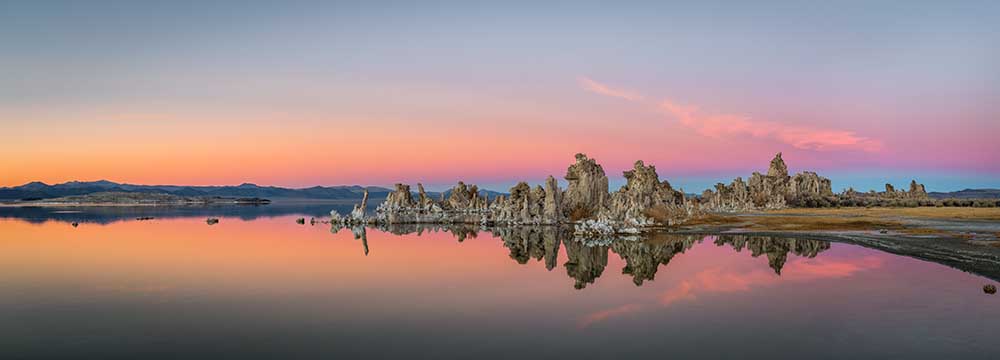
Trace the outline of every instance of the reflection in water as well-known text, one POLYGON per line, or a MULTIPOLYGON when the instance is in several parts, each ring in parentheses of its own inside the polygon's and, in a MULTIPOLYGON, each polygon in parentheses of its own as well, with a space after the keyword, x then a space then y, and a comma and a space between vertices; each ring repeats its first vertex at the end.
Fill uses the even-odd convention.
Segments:
MULTIPOLYGON (((622 273, 632 276, 633 283, 637 286, 642 286, 644 281, 653 280, 661 265, 666 266, 677 255, 687 251, 707 238, 718 246, 728 245, 738 252, 749 248, 751 256, 755 258, 766 255, 770 267, 779 277, 790 253, 802 257, 813 258, 830 247, 829 241, 763 236, 731 235, 715 235, 711 236, 664 233, 652 233, 637 241, 633 237, 623 240, 613 241, 608 245, 575 239, 571 227, 558 226, 479 227, 472 225, 406 224, 385 226, 378 229, 397 235, 414 234, 420 235, 426 232, 450 232, 461 242, 468 238, 476 238, 480 230, 502 239, 511 259, 522 265, 527 264, 530 260, 543 261, 546 269, 552 271, 557 265, 561 245, 565 247, 567 259, 563 265, 568 276, 574 280, 574 288, 582 289, 596 281, 603 273, 608 264, 609 250, 619 256, 625 263, 622 273)), ((361 239, 366 256, 369 250, 364 227, 353 227, 352 231, 356 239, 361 239)), ((339 229, 335 227, 330 231, 335 233, 339 229)))
POLYGON ((687 251, 703 237, 689 235, 685 236, 666 234, 658 234, 645 241, 616 242, 612 246, 612 250, 626 261, 626 266, 622 270, 623 274, 632 274, 634 285, 641 286, 644 280, 653 280, 660 264, 667 265, 675 255, 687 251))
POLYGON ((821 252, 830 249, 830 242, 787 238, 778 238, 763 236, 754 236, 735 235, 731 236, 718 236, 714 243, 720 246, 727 244, 733 247, 737 252, 741 252, 745 248, 750 249, 752 257, 758 257, 763 254, 767 255, 769 266, 774 270, 776 274, 781 275, 781 271, 786 261, 789 252, 802 257, 814 258, 821 252))
MULTIPOLYGON (((0 207, 0 218, 18 219, 32 223, 43 223, 49 221, 83 224, 109 224, 124 221, 131 221, 138 217, 152 217, 156 219, 168 219, 218 217, 230 217, 248 221, 263 218, 269 218, 294 215, 322 218, 328 216, 331 209, 344 213, 352 210, 355 202, 329 201, 285 202, 277 201, 267 205, 211 205, 197 206, 193 205, 181 206, 91 206, 41 207, 0 207)), ((374 209, 374 205, 369 205, 369 211, 374 209)))
POLYGON ((297 216, 249 221, 226 217, 211 227, 200 217, 118 222, 105 226, 46 221, 42 225, 0 218, 0 318, 0 351, 4 358, 60 358, 73 354, 86 358, 174 358, 203 353, 207 343, 220 358, 470 358, 516 358, 531 353, 576 358, 650 357, 670 354, 680 358, 842 358, 986 358, 1000 350, 995 338, 1000 311, 994 295, 983 295, 983 278, 934 264, 856 246, 795 239, 727 235, 711 236, 657 233, 633 241, 580 242, 566 227, 398 227, 384 231, 374 228, 335 228, 295 224, 297 216), (727 346, 704 346, 713 339, 726 339, 727 346))

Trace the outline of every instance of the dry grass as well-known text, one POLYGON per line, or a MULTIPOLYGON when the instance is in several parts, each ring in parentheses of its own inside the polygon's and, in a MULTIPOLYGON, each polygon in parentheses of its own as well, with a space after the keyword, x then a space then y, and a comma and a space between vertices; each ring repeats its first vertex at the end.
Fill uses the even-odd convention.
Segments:
POLYGON ((683 224, 684 226, 707 225, 729 225, 748 221, 748 219, 742 219, 736 216, 717 214, 702 214, 702 215, 687 221, 683 224))
POLYGON ((644 215, 658 222, 663 223, 669 223, 672 217, 670 212, 666 208, 659 206, 649 208, 644 211, 644 215))
POLYGON ((875 230, 885 229, 894 230, 899 230, 904 228, 902 224, 898 222, 883 219, 863 217, 864 218, 850 217, 815 217, 793 216, 762 216, 758 217, 748 217, 752 222, 749 229, 768 230, 813 231, 842 231, 875 230))
POLYGON ((592 214, 590 210, 581 206, 572 210, 569 215, 569 220, 572 221, 579 221, 579 220, 591 218, 593 214, 592 214))
POLYGON ((977 220, 1000 220, 1000 208, 947 207, 918 207, 894 208, 876 207, 870 208, 851 207, 847 208, 790 209, 767 212, 775 214, 804 215, 857 216, 880 217, 902 217, 977 220))

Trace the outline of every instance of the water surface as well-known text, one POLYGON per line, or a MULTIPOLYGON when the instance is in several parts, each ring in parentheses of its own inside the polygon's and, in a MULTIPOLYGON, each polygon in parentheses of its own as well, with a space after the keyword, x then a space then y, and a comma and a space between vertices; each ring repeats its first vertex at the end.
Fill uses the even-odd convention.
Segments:
POLYGON ((237 358, 297 357, 324 358, 489 358, 536 357, 613 358, 627 357, 730 358, 993 358, 1000 350, 1000 298, 983 294, 981 286, 992 281, 943 266, 842 243, 774 237, 656 235, 640 240, 587 247, 554 227, 439 231, 415 228, 367 229, 362 240, 346 229, 332 233, 328 225, 297 225, 297 215, 251 216, 229 215, 210 227, 201 214, 137 221, 128 217, 70 225, 70 218, 0 217, 0 358, 136 358, 220 357, 237 358))

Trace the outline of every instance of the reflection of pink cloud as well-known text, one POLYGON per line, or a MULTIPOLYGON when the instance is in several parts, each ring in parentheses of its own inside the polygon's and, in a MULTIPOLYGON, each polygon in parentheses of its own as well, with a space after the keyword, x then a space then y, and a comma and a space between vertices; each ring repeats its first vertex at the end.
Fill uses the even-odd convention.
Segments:
POLYGON ((690 280, 683 281, 677 286, 666 291, 661 297, 660 304, 667 306, 679 300, 686 299, 695 299, 698 293, 749 291, 755 287, 772 285, 782 282, 805 282, 849 277, 861 271, 875 269, 882 266, 882 260, 875 257, 865 257, 848 261, 820 259, 814 258, 810 259, 804 258, 796 259, 786 264, 783 271, 787 275, 779 276, 770 271, 758 269, 747 272, 726 271, 722 268, 710 268, 698 273, 690 280))
POLYGON ((817 258, 796 260, 786 266, 785 270, 787 280, 796 280, 805 281, 828 278, 842 278, 851 276, 860 271, 878 268, 882 266, 882 259, 875 257, 865 257, 853 262, 834 261, 817 258))
POLYGON ((642 308, 637 304, 627 304, 614 308, 600 311, 586 315, 579 321, 578 326, 580 328, 585 328, 595 323, 603 321, 609 318, 635 312, 642 308))
POLYGON ((669 290, 663 294, 660 298, 660 303, 665 306, 680 300, 692 300, 696 297, 691 293, 692 287, 693 287, 689 281, 684 281, 679 285, 669 290))
POLYGON ((769 121, 753 120, 747 116, 727 114, 717 115, 701 115, 697 107, 679 105, 667 99, 660 104, 660 108, 667 113, 679 119, 682 125, 694 129, 700 134, 708 137, 719 138, 746 136, 773 139, 790 145, 797 148, 809 150, 835 150, 842 149, 875 152, 881 150, 882 145, 880 141, 856 135, 855 132, 784 124, 769 121))
POLYGON ((643 100, 643 96, 626 90, 614 89, 586 77, 580 77, 579 80, 580 85, 586 90, 592 92, 603 95, 620 98, 631 101, 639 101, 643 100))

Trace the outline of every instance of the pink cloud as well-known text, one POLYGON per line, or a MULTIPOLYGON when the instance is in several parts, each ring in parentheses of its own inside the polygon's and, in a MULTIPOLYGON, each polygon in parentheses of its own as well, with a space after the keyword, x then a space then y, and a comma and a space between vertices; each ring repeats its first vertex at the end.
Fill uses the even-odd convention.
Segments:
MULTIPOLYGON (((821 151, 844 150, 861 150, 867 152, 879 152, 883 146, 881 141, 858 135, 852 131, 788 124, 764 120, 756 120, 744 115, 729 114, 707 115, 700 112, 698 107, 681 105, 671 100, 664 100, 658 104, 658 110, 676 118, 686 127, 694 129, 698 134, 713 138, 749 137, 779 141, 799 149, 821 151)), ((579 77, 579 82, 583 89, 601 95, 624 99, 633 102, 645 103, 645 96, 636 92, 614 88, 586 77, 579 77)))
POLYGON ((876 152, 882 149, 882 145, 880 141, 857 135, 855 132, 842 130, 820 128, 808 126, 793 125, 763 120, 753 120, 749 116, 728 114, 714 115, 705 115, 700 113, 698 108, 694 106, 683 106, 669 100, 663 100, 660 105, 660 109, 678 119, 682 125, 693 129, 701 135, 714 138, 723 138, 745 136, 776 140, 800 149, 821 151, 834 150, 862 150, 868 152, 876 152))
POLYGON ((630 91, 619 89, 615 89, 586 77, 580 77, 578 80, 583 89, 595 93, 607 96, 619 98, 631 101, 642 101, 644 97, 641 95, 630 91))

